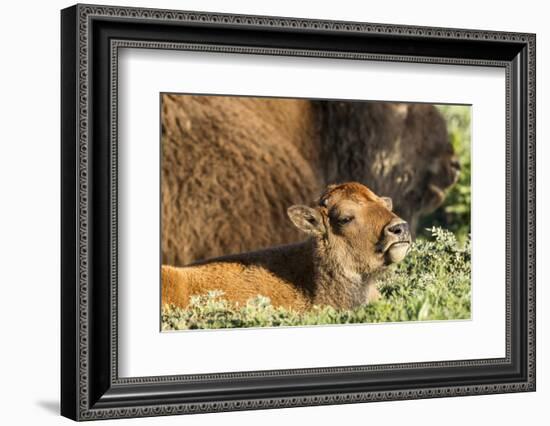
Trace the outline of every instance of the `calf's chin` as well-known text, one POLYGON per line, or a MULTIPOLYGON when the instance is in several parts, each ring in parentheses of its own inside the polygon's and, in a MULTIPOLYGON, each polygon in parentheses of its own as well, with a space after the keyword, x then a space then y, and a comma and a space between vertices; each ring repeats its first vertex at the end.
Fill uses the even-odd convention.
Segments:
POLYGON ((406 256, 409 250, 410 244, 406 242, 399 242, 401 243, 396 243, 391 246, 388 250, 386 254, 386 259, 387 263, 398 263, 402 261, 406 256))

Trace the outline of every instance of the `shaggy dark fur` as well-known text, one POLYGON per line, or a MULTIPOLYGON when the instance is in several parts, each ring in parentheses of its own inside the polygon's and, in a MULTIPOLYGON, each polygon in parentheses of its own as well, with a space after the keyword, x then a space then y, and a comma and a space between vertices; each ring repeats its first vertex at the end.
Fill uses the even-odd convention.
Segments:
POLYGON ((293 204, 310 204, 323 187, 330 183, 355 180, 366 184, 379 194, 393 197, 395 212, 414 226, 419 215, 436 207, 442 200, 440 189, 446 189, 455 179, 452 149, 448 141, 445 122, 432 106, 357 102, 330 102, 284 99, 175 95, 162 95, 162 264, 183 265, 197 260, 299 241, 299 232, 287 221, 286 208, 293 204))
POLYGON ((459 166, 448 138, 445 120, 432 105, 353 102, 314 102, 315 107, 318 112, 321 141, 320 145, 322 173, 326 183, 355 180, 369 185, 375 192, 392 198, 396 213, 409 222, 414 231, 420 215, 430 212, 443 202, 444 192, 457 179, 459 166))

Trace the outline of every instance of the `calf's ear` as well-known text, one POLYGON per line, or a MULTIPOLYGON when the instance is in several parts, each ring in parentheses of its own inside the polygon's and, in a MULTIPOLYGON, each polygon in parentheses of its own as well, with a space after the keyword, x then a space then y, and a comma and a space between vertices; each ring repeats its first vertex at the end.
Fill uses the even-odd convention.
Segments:
POLYGON ((324 233, 324 225, 321 213, 317 210, 304 205, 295 205, 287 208, 287 214, 295 226, 302 231, 310 235, 320 235, 324 233))
POLYGON ((393 203, 391 198, 389 197, 380 197, 386 206, 391 212, 393 208, 393 203))

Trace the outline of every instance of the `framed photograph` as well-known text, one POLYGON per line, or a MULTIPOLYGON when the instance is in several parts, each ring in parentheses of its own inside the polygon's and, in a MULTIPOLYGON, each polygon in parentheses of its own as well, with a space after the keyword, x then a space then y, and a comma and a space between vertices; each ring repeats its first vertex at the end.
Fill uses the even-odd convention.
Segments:
POLYGON ((84 420, 535 391, 535 34, 531 34, 87 5, 76 5, 61 11, 62 87, 62 151, 61 414, 72 419, 84 420))

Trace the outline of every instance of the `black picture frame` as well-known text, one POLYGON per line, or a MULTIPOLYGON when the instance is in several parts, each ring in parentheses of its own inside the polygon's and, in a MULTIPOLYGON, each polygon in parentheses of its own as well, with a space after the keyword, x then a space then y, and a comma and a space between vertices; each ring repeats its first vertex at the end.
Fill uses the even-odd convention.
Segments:
POLYGON ((61 11, 61 97, 62 101, 61 180, 62 201, 61 330, 61 414, 75 420, 83 420, 255 409, 529 391, 535 391, 535 34, 298 19, 89 5, 79 4, 61 11), (367 366, 359 366, 179 376, 119 378, 117 352, 117 224, 116 67, 117 49, 122 46, 164 49, 192 48, 197 50, 274 55, 288 55, 501 67, 506 70, 506 305, 506 354, 505 358, 367 366))

